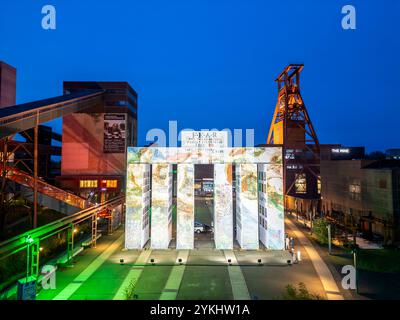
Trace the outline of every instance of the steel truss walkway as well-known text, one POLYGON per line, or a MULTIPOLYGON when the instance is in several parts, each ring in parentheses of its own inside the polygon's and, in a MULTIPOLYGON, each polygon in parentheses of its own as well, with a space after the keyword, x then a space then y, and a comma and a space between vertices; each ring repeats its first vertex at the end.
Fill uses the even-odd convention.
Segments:
POLYGON ((33 189, 33 206, 34 210, 33 219, 33 227, 37 227, 37 214, 38 192, 42 193, 82 209, 86 207, 84 200, 80 198, 46 183, 38 178, 38 126, 44 123, 69 114, 102 105, 104 90, 85 90, 83 91, 28 103, 8 107, 0 109, 0 142, 3 147, 0 153, 1 171, 0 180, 0 207, 5 203, 5 187, 7 178, 33 189), (33 177, 28 174, 13 167, 9 166, 8 156, 14 152, 9 148, 12 144, 12 137, 18 133, 32 128, 34 128, 33 155, 34 164, 33 177))
MULTIPOLYGON (((88 205, 85 199, 73 194, 53 186, 43 181, 44 180, 37 179, 37 191, 43 194, 63 202, 67 203, 67 204, 81 209, 85 209, 88 205)), ((17 183, 29 188, 34 189, 34 177, 23 171, 11 166, 5 166, 6 178, 17 183)), ((0 171, 4 171, 3 166, 0 162, 0 171)))
POLYGON ((102 102, 104 90, 87 90, 75 93, 37 101, 8 107, 0 109, 0 140, 4 138, 37 126, 60 117, 98 105, 102 102))

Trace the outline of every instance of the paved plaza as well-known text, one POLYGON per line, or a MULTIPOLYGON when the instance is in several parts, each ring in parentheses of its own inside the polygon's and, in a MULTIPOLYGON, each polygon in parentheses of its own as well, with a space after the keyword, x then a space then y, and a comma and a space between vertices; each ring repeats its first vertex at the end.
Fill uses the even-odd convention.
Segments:
MULTIPOLYGON (((326 265, 302 232, 290 221, 286 219, 286 229, 289 235, 295 237, 296 249, 301 251, 302 259, 298 264, 287 264, 292 258, 289 252, 276 250, 241 250, 237 242, 232 250, 215 250, 212 233, 195 234, 195 250, 175 250, 175 239, 170 243, 170 250, 151 250, 148 243, 144 250, 124 250, 124 228, 115 231, 113 235, 101 237, 96 247, 85 250, 76 257, 72 267, 58 269, 56 275, 56 289, 40 291, 37 299, 74 300, 112 300, 141 299, 152 300, 165 299, 169 300, 190 299, 200 300, 209 299, 234 299, 238 300, 255 299, 279 299, 288 284, 296 285, 300 282, 305 283, 309 291, 317 294, 326 299, 341 299, 342 297, 326 265)), ((196 199, 196 219, 204 223, 209 223, 212 210, 212 199, 196 199)))
POLYGON ((82 300, 111 299, 126 300, 128 296, 132 299, 244 299, 273 299, 278 298, 283 294, 286 285, 304 282, 309 290, 322 296, 328 298, 327 294, 321 281, 306 250, 302 249, 302 262, 288 266, 287 261, 291 257, 287 252, 277 251, 242 251, 238 250, 230 251, 216 250, 212 248, 212 244, 204 240, 199 249, 191 250, 123 250, 123 233, 121 229, 110 236, 102 237, 96 248, 86 250, 76 257, 74 266, 69 268, 61 268, 57 270, 56 289, 52 290, 43 290, 38 294, 38 299, 82 300), (129 285, 134 288, 127 293, 129 285), (262 265, 258 264, 258 259, 262 260, 262 265), (124 263, 120 264, 120 259, 124 259, 124 263), (154 259, 154 265, 150 262, 154 259), (230 266, 228 260, 232 261, 230 266))

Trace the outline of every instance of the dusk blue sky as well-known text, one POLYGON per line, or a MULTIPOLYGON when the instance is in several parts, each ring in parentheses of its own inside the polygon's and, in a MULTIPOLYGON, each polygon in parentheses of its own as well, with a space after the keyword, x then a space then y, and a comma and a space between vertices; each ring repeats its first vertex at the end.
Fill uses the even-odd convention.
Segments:
MULTIPOLYGON (((17 68, 17 104, 62 94, 62 80, 128 81, 139 94, 139 145, 145 144, 145 133, 152 128, 168 128, 168 120, 178 120, 178 129, 189 128, 198 129, 255 128, 256 144, 265 142, 276 101, 277 91, 274 79, 288 63, 305 63, 302 75, 302 94, 321 143, 340 143, 348 146, 365 145, 368 151, 400 147, 399 128, 399 85, 397 81, 400 75, 400 0, 375 1, 299 0, 274 1, 236 0, 170 0, 114 1, 84 0, 53 1, 1 0, 0 5, 0 59, 17 68), (45 30, 41 28, 41 7, 47 4, 55 5, 57 12, 57 30, 45 30), (343 30, 341 26, 341 7, 347 4, 355 5, 357 12, 357 30, 343 30)), ((57 131, 61 132, 61 119, 52 123, 57 131)))

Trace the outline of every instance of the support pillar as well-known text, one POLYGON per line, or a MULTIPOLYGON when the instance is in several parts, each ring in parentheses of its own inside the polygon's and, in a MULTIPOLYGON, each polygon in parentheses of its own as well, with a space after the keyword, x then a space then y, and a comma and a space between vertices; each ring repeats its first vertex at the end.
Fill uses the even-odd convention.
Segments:
POLYGON ((114 219, 115 209, 113 209, 112 208, 111 213, 108 219, 108 235, 112 235, 114 230, 114 219))
POLYGON ((0 196, 0 237, 1 241, 5 236, 4 235, 5 228, 6 214, 6 192, 7 174, 6 167, 8 163, 8 144, 9 138, 7 137, 3 139, 4 143, 4 144, 2 152, 2 157, 1 161, 2 161, 1 175, 0 196))
POLYGON ((242 163, 236 165, 236 237, 242 249, 251 250, 255 250, 259 249, 259 232, 258 203, 258 192, 257 169, 257 164, 242 163))
POLYGON ((32 276, 36 278, 37 279, 39 272, 39 260, 40 248, 40 244, 39 240, 35 240, 27 246, 27 265, 26 276, 27 278, 32 276))
POLYGON ((258 167, 258 206, 259 228, 259 238, 265 247, 267 247, 267 227, 268 229, 267 218, 268 215, 267 210, 267 189, 266 174, 266 170, 267 164, 259 164, 258 167))
POLYGON ((154 164, 152 170, 151 212, 151 249, 168 249, 172 236, 172 185, 173 181, 172 170, 172 165, 168 164, 154 164))
POLYGON ((233 249, 233 212, 232 183, 232 164, 215 164, 214 167, 214 238, 216 249, 228 250, 233 249))
POLYGON ((97 214, 94 214, 92 217, 92 236, 91 247, 95 248, 97 244, 97 214))
POLYGON ((266 177, 267 213, 267 248, 274 250, 284 250, 284 205, 282 164, 266 164, 266 177))
POLYGON ((38 126, 37 123, 34 129, 34 189, 33 210, 33 228, 37 228, 37 222, 38 192, 37 188, 38 172, 38 126))
POLYGON ((67 264, 71 262, 73 257, 74 243, 74 231, 75 227, 74 224, 70 224, 68 229, 67 230, 67 264))
POLYGON ((195 203, 194 194, 194 164, 178 164, 177 167, 177 233, 176 238, 177 240, 176 249, 194 249, 194 201, 195 203))
POLYGON ((127 177, 126 200, 125 227, 125 249, 142 249, 149 239, 149 218, 150 196, 150 164, 129 164, 127 177))

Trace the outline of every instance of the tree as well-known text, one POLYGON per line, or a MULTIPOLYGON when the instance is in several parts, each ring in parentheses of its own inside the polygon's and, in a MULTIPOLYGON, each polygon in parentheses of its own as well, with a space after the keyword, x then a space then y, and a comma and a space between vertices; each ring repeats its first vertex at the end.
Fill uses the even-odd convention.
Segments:
POLYGON ((313 230, 317 240, 319 242, 322 244, 328 244, 328 228, 329 222, 323 218, 319 218, 315 220, 314 221, 313 226, 313 230))

